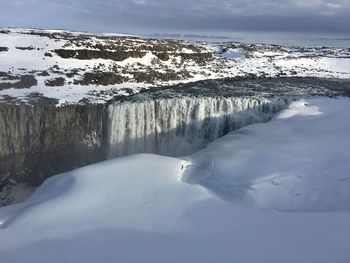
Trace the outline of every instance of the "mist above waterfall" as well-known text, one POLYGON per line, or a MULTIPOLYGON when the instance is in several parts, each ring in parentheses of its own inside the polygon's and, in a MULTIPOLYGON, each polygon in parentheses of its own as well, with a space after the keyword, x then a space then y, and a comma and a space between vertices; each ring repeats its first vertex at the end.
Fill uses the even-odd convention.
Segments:
POLYGON ((110 105, 108 109, 108 133, 109 157, 113 157, 139 153, 154 153, 171 156, 179 156, 192 153, 202 148, 210 142, 234 130, 253 123, 268 121, 275 113, 284 108, 287 104, 287 100, 283 99, 249 98, 221 97, 181 97, 158 99, 147 99, 140 101, 132 101, 116 102, 110 105))

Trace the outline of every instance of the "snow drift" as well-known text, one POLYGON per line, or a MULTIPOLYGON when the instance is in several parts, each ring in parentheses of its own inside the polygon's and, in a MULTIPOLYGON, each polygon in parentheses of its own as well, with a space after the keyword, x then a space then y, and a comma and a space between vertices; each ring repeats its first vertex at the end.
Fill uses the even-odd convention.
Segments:
POLYGON ((291 211, 323 212, 336 211, 334 212, 350 211, 350 194, 349 190, 350 186, 350 154, 348 150, 350 146, 350 115, 349 111, 350 103, 349 98, 333 99, 318 98, 293 102, 288 109, 279 113, 267 124, 256 124, 245 127, 222 138, 209 145, 206 149, 193 155, 191 159, 192 164, 187 171, 189 180, 193 180, 211 190, 226 200, 243 206, 291 211))

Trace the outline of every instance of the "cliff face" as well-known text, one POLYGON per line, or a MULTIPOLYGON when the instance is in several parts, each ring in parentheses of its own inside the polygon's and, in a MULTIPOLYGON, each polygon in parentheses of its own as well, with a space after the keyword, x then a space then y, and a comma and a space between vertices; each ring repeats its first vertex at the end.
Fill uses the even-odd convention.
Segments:
POLYGON ((105 114, 104 105, 94 104, 69 105, 61 107, 57 107, 51 102, 40 102, 29 105, 27 104, 17 104, 6 103, 0 104, 0 178, 8 177, 18 182, 23 182, 31 184, 37 184, 51 175, 72 169, 76 167, 88 164, 102 159, 104 155, 103 148, 103 126, 105 114))

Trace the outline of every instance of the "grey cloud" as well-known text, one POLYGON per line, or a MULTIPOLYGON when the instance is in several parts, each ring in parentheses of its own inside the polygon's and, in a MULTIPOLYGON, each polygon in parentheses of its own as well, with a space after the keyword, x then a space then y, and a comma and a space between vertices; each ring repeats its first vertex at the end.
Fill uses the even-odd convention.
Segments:
POLYGON ((145 30, 154 31, 162 30, 195 31, 209 31, 262 30, 285 31, 338 32, 350 33, 350 15, 350 2, 346 0, 254 0, 224 0, 220 1, 208 0, 172 0, 78 0, 74 1, 62 0, 18 0, 8 1, 0 0, 0 25, 7 26, 31 26, 48 28, 64 28, 76 30, 97 31, 132 32, 145 30))

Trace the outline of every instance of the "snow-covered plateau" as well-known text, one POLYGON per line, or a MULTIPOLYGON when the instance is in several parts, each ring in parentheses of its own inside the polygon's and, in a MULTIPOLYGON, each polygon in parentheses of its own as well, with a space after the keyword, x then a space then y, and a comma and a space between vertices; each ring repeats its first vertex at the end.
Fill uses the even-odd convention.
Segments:
POLYGON ((338 78, 350 78, 350 48, 314 47, 287 47, 275 45, 249 44, 244 44, 236 42, 214 43, 151 39, 129 36, 80 33, 55 30, 23 29, 2 28, 0 32, 0 100, 5 101, 14 100, 29 101, 40 96, 56 99, 59 105, 66 103, 75 103, 80 101, 105 102, 119 95, 134 94, 146 88, 210 79, 248 77, 276 77, 280 76, 338 78))
POLYGON ((326 98, 297 99, 266 123, 255 124, 236 130, 210 144, 204 149, 191 155, 179 158, 147 154, 131 155, 88 166, 49 178, 25 202, 0 208, 0 261, 5 263, 18 262, 60 262, 243 262, 272 262, 310 263, 349 262, 350 258, 350 121, 350 99, 346 97, 326 98))

